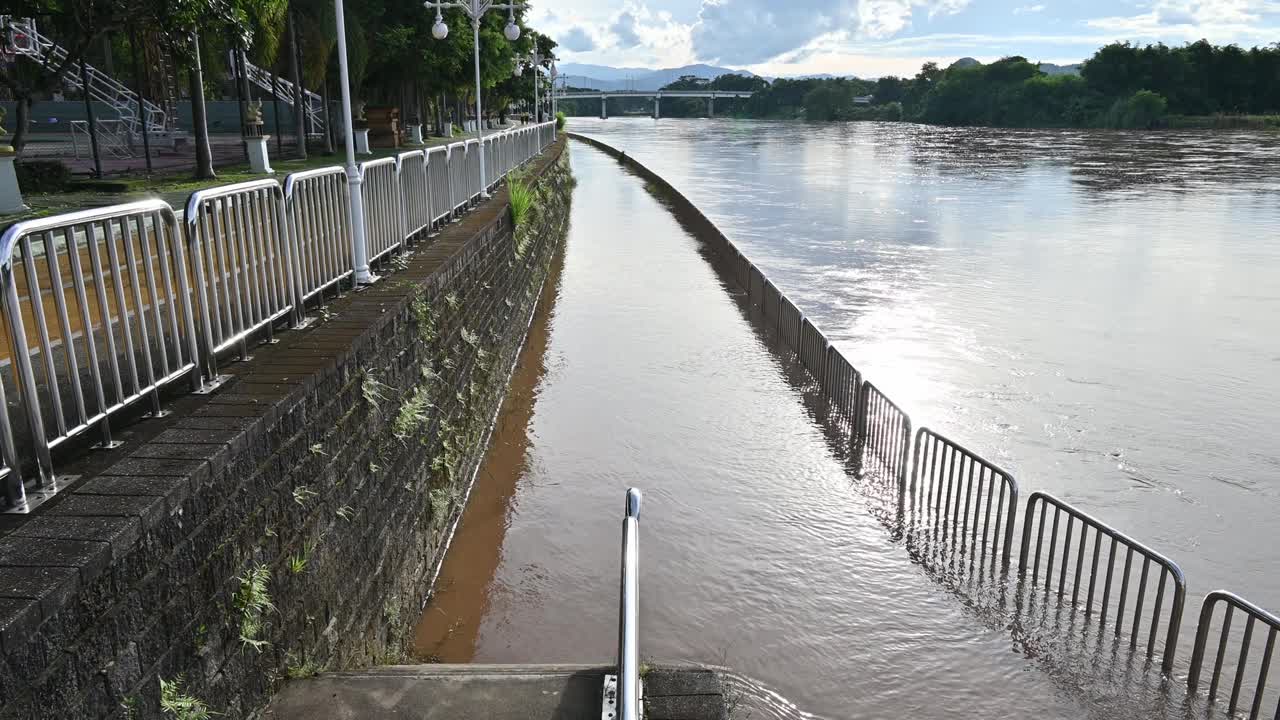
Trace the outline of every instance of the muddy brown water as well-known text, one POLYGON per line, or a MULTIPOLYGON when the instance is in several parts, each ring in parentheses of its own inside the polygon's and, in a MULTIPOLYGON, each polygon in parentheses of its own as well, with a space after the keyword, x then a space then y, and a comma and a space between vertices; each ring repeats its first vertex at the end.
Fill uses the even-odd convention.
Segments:
POLYGON ((739 290, 715 272, 704 249, 642 180, 599 151, 575 142, 571 154, 577 181, 567 248, 549 279, 486 459, 417 633, 416 653, 427 662, 610 662, 616 651, 618 547, 623 490, 634 484, 646 492, 641 524, 641 643, 645 658, 725 664, 739 671, 744 717, 1127 717, 1164 715, 1152 707, 1141 668, 1128 674, 1141 682, 1116 686, 1094 653, 1056 653, 1046 641, 1014 640, 1008 616, 965 598, 944 576, 917 563, 880 520, 874 502, 859 492, 788 367, 738 303, 739 290))

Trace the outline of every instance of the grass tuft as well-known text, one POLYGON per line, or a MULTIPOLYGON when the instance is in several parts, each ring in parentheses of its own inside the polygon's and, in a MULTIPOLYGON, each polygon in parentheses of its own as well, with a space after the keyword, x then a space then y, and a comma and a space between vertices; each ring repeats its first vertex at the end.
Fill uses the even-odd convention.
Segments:
POLYGON ((534 194, 532 189, 521 180, 512 178, 508 184, 510 217, 513 225, 520 228, 528 219, 534 203, 534 194))

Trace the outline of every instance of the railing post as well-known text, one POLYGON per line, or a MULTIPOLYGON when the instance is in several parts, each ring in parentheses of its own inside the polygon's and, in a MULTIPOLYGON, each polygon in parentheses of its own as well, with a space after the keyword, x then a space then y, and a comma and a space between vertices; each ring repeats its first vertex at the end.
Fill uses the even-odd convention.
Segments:
POLYGON ((619 720, 639 720, 641 694, 639 670, 638 623, 638 525, 642 495, 639 489, 632 488, 627 491, 622 536, 622 554, 617 692, 619 720))

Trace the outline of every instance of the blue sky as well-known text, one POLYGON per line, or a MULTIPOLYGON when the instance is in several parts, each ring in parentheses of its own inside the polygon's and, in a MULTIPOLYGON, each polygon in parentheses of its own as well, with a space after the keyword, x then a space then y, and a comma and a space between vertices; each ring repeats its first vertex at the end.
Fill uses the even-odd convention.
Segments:
POLYGON ((673 67, 699 61, 770 75, 830 73, 872 77, 889 74, 913 75, 925 60, 947 63, 966 55, 985 61, 1016 53, 1038 61, 1065 63, 1086 59, 1098 46, 1116 40, 1177 44, 1203 38, 1222 44, 1261 45, 1280 41, 1280 0, 533 0, 530 21, 561 43, 560 56, 566 61, 640 67, 673 67))

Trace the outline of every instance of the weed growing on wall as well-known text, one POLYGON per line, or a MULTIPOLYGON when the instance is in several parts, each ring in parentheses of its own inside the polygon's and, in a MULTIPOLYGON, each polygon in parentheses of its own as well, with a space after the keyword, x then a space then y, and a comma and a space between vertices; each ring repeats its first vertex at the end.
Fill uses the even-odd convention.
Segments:
POLYGON ((239 578, 240 587, 235 596, 234 601, 236 609, 240 614, 239 637, 243 643, 257 650, 269 643, 259 637, 266 626, 266 613, 275 609, 269 594, 268 585, 271 575, 269 567, 257 562, 249 571, 239 578))
POLYGON ((160 704, 162 713, 177 720, 208 720, 211 716, 210 712, 202 701, 194 697, 183 693, 181 687, 183 680, 181 675, 171 681, 167 681, 163 678, 159 679, 161 698, 160 704))

